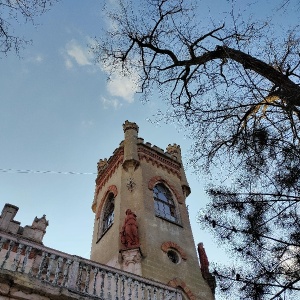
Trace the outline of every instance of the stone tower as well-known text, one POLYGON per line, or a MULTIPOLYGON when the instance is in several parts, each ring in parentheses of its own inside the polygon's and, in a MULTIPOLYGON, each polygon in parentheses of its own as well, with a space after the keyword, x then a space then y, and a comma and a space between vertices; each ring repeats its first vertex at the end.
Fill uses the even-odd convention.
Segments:
POLYGON ((98 173, 92 210, 95 214, 95 219, 91 252, 91 260, 139 275, 145 278, 168 284, 183 290, 185 299, 214 299, 212 290, 202 276, 197 256, 185 200, 190 193, 190 189, 186 178, 181 159, 180 147, 176 144, 168 146, 165 151, 148 143, 144 143, 143 139, 138 137, 138 128, 137 124, 126 121, 123 125, 124 139, 109 159, 101 159, 98 163, 98 173))

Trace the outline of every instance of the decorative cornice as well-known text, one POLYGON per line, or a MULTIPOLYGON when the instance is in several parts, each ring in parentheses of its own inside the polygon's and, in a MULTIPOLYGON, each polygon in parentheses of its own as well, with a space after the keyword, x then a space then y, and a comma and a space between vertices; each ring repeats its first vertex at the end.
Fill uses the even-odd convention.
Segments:
POLYGON ((151 162, 152 164, 167 170, 169 172, 167 173, 172 173, 176 175, 180 180, 181 176, 180 171, 181 167, 181 163, 177 162, 172 159, 165 156, 166 155, 161 155, 155 151, 149 149, 143 145, 139 145, 138 148, 138 152, 139 158, 140 160, 144 159, 148 162, 151 162))
POLYGON ((153 190, 154 186, 158 183, 160 182, 165 184, 168 188, 170 188, 173 193, 175 196, 177 201, 181 204, 185 203, 184 202, 184 197, 179 193, 175 187, 166 180, 164 179, 160 176, 155 176, 151 178, 148 183, 148 188, 151 190, 153 190))

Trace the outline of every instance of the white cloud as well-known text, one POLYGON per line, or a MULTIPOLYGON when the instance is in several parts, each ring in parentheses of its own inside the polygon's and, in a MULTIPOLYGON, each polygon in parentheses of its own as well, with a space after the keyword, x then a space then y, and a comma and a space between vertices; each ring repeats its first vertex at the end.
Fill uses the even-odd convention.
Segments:
POLYGON ((38 62, 42 62, 44 60, 42 56, 41 55, 37 55, 35 58, 35 61, 38 62))
MULTIPOLYGON (((107 84, 106 87, 108 94, 107 96, 102 98, 102 102, 105 108, 112 107, 116 109, 122 107, 122 100, 128 103, 134 102, 134 96, 138 89, 136 82, 138 78, 137 73, 133 72, 129 74, 124 75, 121 69, 112 64, 105 64, 100 63, 100 69, 105 73, 110 75, 110 79, 107 84)), ((72 40, 66 44, 64 53, 65 57, 65 65, 67 69, 72 69, 76 63, 80 66, 89 66, 93 65, 92 61, 93 55, 87 47, 82 46, 77 40, 72 40)), ((89 40, 90 44, 94 41, 90 41, 89 40)))
POLYGON ((71 69, 73 66, 73 64, 71 60, 67 58, 65 61, 65 65, 67 69, 71 69))
POLYGON ((69 68, 73 66, 71 59, 75 61, 78 65, 83 66, 90 65, 92 64, 91 59, 92 57, 88 50, 88 48, 86 47, 81 46, 76 40, 71 40, 66 46, 66 52, 68 56, 65 63, 67 68, 69 68))
POLYGON ((110 79, 107 84, 107 90, 110 95, 114 97, 119 97, 123 100, 129 103, 134 102, 134 96, 138 89, 137 81, 138 77, 137 73, 133 71, 129 74, 124 75, 121 68, 116 68, 116 66, 112 64, 100 64, 101 70, 110 75, 110 79))
POLYGON ((27 62, 34 63, 38 63, 38 64, 43 62, 44 61, 44 57, 40 54, 36 54, 36 55, 28 57, 27 60, 27 62))
POLYGON ((134 100, 134 94, 136 93, 137 89, 136 85, 133 79, 133 78, 121 76, 122 75, 114 75, 108 83, 107 85, 107 89, 110 94, 110 95, 119 97, 123 98, 123 99, 131 104, 134 100))
POLYGON ((109 98, 111 99, 104 97, 103 98, 102 96, 101 101, 105 109, 107 109, 111 107, 114 107, 112 108, 117 109, 121 107, 122 105, 122 104, 118 99, 114 98, 109 98))

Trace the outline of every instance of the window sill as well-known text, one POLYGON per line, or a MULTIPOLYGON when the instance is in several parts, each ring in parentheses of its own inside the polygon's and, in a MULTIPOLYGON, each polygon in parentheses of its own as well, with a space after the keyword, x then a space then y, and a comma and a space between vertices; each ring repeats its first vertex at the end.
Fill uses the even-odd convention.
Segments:
POLYGON ((182 228, 183 228, 182 224, 179 223, 166 218, 160 215, 156 214, 156 218, 157 217, 163 220, 178 226, 182 228))
POLYGON ((112 226, 113 224, 114 223, 110 224, 110 225, 101 235, 97 240, 96 243, 97 244, 102 238, 109 230, 112 226))

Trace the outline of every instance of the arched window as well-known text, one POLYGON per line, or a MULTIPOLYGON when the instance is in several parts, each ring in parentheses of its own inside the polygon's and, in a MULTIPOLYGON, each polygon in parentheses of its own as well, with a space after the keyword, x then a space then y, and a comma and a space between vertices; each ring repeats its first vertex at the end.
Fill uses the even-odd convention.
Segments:
POLYGON ((176 211, 176 209, 172 195, 168 188, 163 184, 159 183, 154 186, 153 190, 153 194, 155 206, 155 211, 156 215, 168 220, 178 223, 178 217, 176 211))
POLYGON ((103 213, 102 225, 102 229, 101 231, 102 235, 110 228, 113 223, 114 219, 114 194, 112 193, 110 193, 106 202, 103 213))

